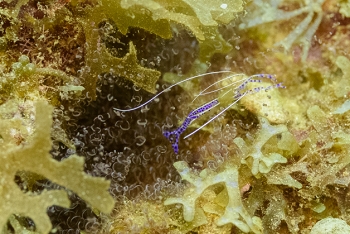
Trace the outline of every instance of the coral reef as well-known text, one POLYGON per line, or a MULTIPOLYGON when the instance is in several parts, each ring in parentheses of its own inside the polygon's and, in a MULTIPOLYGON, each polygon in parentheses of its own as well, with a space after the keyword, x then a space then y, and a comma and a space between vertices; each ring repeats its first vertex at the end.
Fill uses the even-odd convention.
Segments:
POLYGON ((2 160, 0 190, 1 229, 5 233, 263 233, 308 233, 334 229, 333 225, 347 229, 350 222, 349 184, 350 164, 349 97, 350 53, 348 1, 325 0, 285 1, 279 0, 229 1, 203 0, 146 0, 142 1, 126 0, 6 0, 0 2, 0 146, 2 160), (168 132, 178 135, 178 147, 173 151, 174 142, 168 132), (159 92, 163 92, 145 106, 137 108, 159 92), (251 77, 247 83, 236 79, 251 77), (241 99, 234 96, 249 92, 241 99), (283 54, 275 45, 284 47, 283 54), (270 74, 264 82, 262 74, 270 74))

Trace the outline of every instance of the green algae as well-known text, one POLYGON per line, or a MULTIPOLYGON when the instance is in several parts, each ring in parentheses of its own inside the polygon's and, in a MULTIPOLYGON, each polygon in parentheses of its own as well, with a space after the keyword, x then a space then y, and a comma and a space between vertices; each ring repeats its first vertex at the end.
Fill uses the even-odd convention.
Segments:
MULTIPOLYGON (((47 207, 54 205, 69 207, 69 201, 65 191, 61 190, 57 190, 45 191, 40 194, 30 193, 23 193, 18 187, 13 179, 16 173, 20 170, 38 174, 55 182, 77 193, 94 207, 107 213, 111 211, 113 207, 113 199, 108 193, 109 182, 101 178, 94 178, 87 175, 82 171, 84 161, 81 157, 73 156, 66 160, 58 162, 51 158, 49 152, 52 143, 50 138, 51 126, 52 122, 51 117, 52 107, 42 102, 38 102, 35 106, 36 118, 34 135, 30 143, 23 147, 13 146, 11 134, 11 129, 12 126, 2 120, 0 123, 1 127, 2 145, 3 149, 1 156, 3 163, 0 171, 2 180, 1 187, 1 191, 2 197, 0 226, 4 227, 11 214, 21 214, 29 217, 35 222, 38 232, 47 233, 51 230, 50 220, 46 214, 47 207)), ((33 182, 29 180, 38 179, 38 177, 26 176, 25 172, 22 177, 29 184, 33 182)))
MULTIPOLYGON (((1 8, 0 48, 1 52, 0 83, 0 121, 1 129, 0 148, 4 155, 2 197, 8 201, 2 209, 6 213, 0 221, 3 226, 7 222, 14 230, 27 231, 26 225, 17 214, 32 218, 37 231, 49 232, 51 225, 45 212, 48 206, 57 205, 68 207, 67 193, 62 190, 49 190, 36 195, 35 183, 45 178, 64 186, 76 193, 90 205, 107 213, 111 212, 113 201, 106 192, 110 184, 103 179, 90 177, 83 173, 84 159, 73 155, 60 162, 53 161, 49 152, 53 140, 75 151, 75 146, 67 132, 70 117, 65 111, 69 109, 75 111, 79 102, 96 98, 99 77, 107 73, 113 74, 150 93, 157 93, 157 82, 174 82, 210 69, 230 69, 238 73, 272 73, 288 87, 284 90, 273 90, 270 94, 264 92, 249 96, 182 145, 188 156, 179 155, 174 165, 185 181, 171 181, 169 186, 165 186, 155 202, 141 194, 139 200, 118 198, 116 215, 109 218, 103 231, 107 233, 130 232, 146 233, 153 232, 183 233, 192 231, 206 233, 230 233, 234 231, 307 233, 316 222, 330 215, 350 223, 348 197, 350 153, 348 124, 349 120, 349 76, 348 40, 342 40, 342 36, 346 38, 347 14, 347 1, 342 1, 339 9, 330 1, 306 1, 299 5, 296 1, 265 1, 262 8, 247 7, 247 18, 237 18, 237 13, 244 9, 241 0, 217 4, 217 1, 106 1, 41 2, 45 7, 32 6, 28 1, 19 1, 1 8), (141 28, 163 38, 171 38, 174 23, 187 28, 199 41, 199 55, 190 72, 179 77, 169 74, 160 81, 162 72, 145 67, 137 58, 138 48, 133 41, 128 42, 125 57, 115 57, 105 45, 100 24, 111 19, 124 36, 131 27, 141 28), (59 112, 62 108, 62 122, 51 127, 51 106, 41 103, 42 98, 47 99, 59 112), (21 24, 34 31, 36 37, 29 36, 26 45, 19 29, 21 24), (54 60, 57 43, 69 45, 70 53, 62 53, 54 60), (30 191, 25 194, 12 179, 16 176, 23 180, 20 184, 30 191), (60 60, 76 60, 80 62, 60 67, 60 60), (229 22, 233 35, 218 26, 229 22), (44 41, 52 43, 45 51, 37 50, 44 41), (58 38, 71 32, 71 44, 58 38), (286 49, 284 54, 271 49, 279 45, 286 49), (242 29, 255 26, 254 30, 239 31, 237 25, 242 29), (57 27, 62 25, 66 28, 61 35, 57 27), (285 27, 287 19, 295 26, 285 27), (259 21, 275 27, 260 26, 259 21), (276 35, 277 41, 271 42, 271 35, 276 35), (339 12, 345 19, 334 18, 339 12), (270 9, 261 15, 261 9, 270 9), (65 181, 64 176, 75 179, 65 181), (192 154, 197 156, 192 162, 192 154), (282 12, 282 18, 276 17, 282 12), (5 54, 6 49, 11 56, 5 54), (249 116, 256 120, 250 121, 249 116)), ((174 99, 190 96, 223 77, 214 77, 207 80, 203 79, 183 86, 183 91, 169 98, 169 103, 174 99)), ((140 162, 127 157, 133 163, 145 163, 149 151, 145 150, 140 162)), ((132 147, 149 146, 150 138, 132 147)), ((154 113, 156 122, 169 117, 154 113)), ((148 124, 140 118, 139 132, 148 124)), ((122 146, 122 140, 115 135, 115 141, 122 146)), ((121 97, 129 92, 121 87, 121 97)), ((232 98, 228 94, 224 102, 230 103, 232 98)), ((131 138, 144 137, 130 132, 131 138)), ((161 170, 165 162, 152 170, 161 170)), ((89 112, 85 108, 83 112, 89 119, 89 112)), ((192 109, 194 104, 183 102, 192 109)), ((217 98, 208 94, 205 99, 217 98)), ((180 112, 188 109, 175 107, 180 112)), ((182 122, 178 117, 175 126, 182 122)), ((108 115, 115 115, 108 108, 108 115)), ((204 115, 202 121, 210 118, 204 115)), ((196 129, 201 125, 191 125, 196 129)))

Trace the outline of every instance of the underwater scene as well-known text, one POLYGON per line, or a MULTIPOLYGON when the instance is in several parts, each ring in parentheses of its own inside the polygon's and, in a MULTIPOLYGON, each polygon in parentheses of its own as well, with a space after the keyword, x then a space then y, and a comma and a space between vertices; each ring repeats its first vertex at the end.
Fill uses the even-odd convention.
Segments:
POLYGON ((305 233, 350 233, 350 0, 0 0, 0 233, 9 234, 101 234, 133 233, 150 234, 172 233, 176 234, 305 233))

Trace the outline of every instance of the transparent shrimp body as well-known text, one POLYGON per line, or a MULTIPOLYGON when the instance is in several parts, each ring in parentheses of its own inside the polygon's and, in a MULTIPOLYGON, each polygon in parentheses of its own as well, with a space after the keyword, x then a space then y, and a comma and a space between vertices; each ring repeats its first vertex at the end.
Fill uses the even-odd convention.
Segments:
POLYGON ((180 126, 174 130, 170 131, 165 130, 163 134, 170 142, 175 154, 178 154, 180 137, 192 123, 194 121, 204 114, 218 106, 221 102, 221 100, 230 99, 230 103, 198 128, 185 136, 184 139, 188 138, 203 128, 237 103, 244 97, 261 91, 267 91, 273 88, 286 88, 280 83, 278 83, 274 76, 269 74, 258 74, 247 77, 245 74, 235 74, 230 71, 221 71, 219 72, 212 72, 188 78, 172 85, 159 93, 143 104, 134 108, 128 109, 124 109, 113 108, 117 111, 134 111, 147 105, 163 93, 169 91, 172 87, 191 80, 209 75, 218 74, 229 74, 224 78, 223 78, 218 81, 211 84, 196 95, 192 102, 203 96, 214 93, 220 93, 220 96, 204 104, 189 112, 188 116, 184 120, 180 126), (271 85, 265 86, 258 86, 252 89, 247 88, 248 84, 253 82, 261 83, 264 78, 271 82, 271 85))

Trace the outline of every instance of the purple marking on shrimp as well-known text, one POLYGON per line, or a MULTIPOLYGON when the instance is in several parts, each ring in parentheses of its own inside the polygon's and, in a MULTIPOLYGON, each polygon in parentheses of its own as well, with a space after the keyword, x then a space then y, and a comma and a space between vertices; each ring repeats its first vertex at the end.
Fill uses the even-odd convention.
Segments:
POLYGON ((255 77, 262 78, 266 78, 272 80, 274 82, 276 82, 277 81, 275 77, 273 75, 269 74, 257 74, 259 75, 255 75, 251 76, 235 89, 239 90, 243 90, 246 87, 248 83, 258 82, 260 83, 263 81, 259 79, 252 79, 255 77))
POLYGON ((175 154, 178 154, 178 144, 179 138, 181 133, 180 133, 176 130, 172 131, 164 131, 163 135, 169 140, 172 145, 173 151, 174 149, 175 154))
POLYGON ((198 115, 197 119, 200 115, 201 115, 205 113, 207 111, 208 111, 220 103, 219 102, 217 99, 214 99, 214 100, 208 103, 207 103, 200 107, 196 109, 191 111, 188 116, 196 116, 198 115))
POLYGON ((178 146, 180 136, 187 128, 192 122, 200 116, 214 107, 219 104, 219 101, 216 99, 212 101, 201 106, 196 109, 191 111, 184 121, 176 130, 172 131, 164 131, 163 134, 170 142, 174 151, 175 154, 178 154, 179 147, 178 146))
POLYGON ((246 91, 242 93, 241 93, 238 91, 236 91, 236 94, 234 96, 234 100, 240 99, 240 98, 249 94, 260 92, 262 90, 267 91, 274 88, 286 88, 282 83, 279 83, 265 87, 256 87, 252 89, 246 91))

